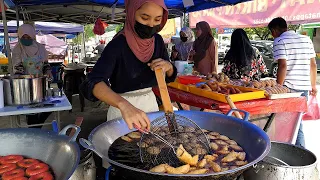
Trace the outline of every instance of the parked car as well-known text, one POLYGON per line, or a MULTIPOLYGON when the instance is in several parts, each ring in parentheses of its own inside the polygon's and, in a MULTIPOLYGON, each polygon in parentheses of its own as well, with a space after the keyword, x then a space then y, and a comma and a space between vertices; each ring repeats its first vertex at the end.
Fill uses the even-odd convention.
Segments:
POLYGON ((221 64, 222 64, 224 58, 226 54, 230 48, 230 45, 222 45, 218 47, 218 63, 221 64))
POLYGON ((278 64, 275 62, 274 63, 273 52, 273 45, 272 41, 251 41, 252 46, 258 49, 262 56, 264 60, 269 71, 269 75, 272 77, 276 77, 278 68, 278 64))

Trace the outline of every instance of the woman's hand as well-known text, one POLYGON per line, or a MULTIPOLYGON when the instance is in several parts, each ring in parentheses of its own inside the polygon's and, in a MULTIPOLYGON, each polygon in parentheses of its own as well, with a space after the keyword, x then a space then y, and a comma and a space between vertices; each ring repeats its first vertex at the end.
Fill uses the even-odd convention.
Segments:
POLYGON ((163 69, 164 73, 165 71, 168 77, 171 77, 173 73, 173 65, 168 61, 164 60, 160 58, 154 60, 150 63, 148 63, 148 66, 150 66, 151 70, 155 71, 155 70, 160 68, 163 69))
POLYGON ((135 124, 138 128, 145 129, 150 129, 150 121, 146 114, 146 113, 135 107, 133 105, 126 101, 126 102, 120 104, 119 107, 120 110, 123 118, 127 124, 129 128, 129 129, 133 129, 135 124))
POLYGON ((47 76, 48 80, 49 81, 53 81, 53 76, 51 71, 47 71, 45 75, 47 76))
POLYGON ((316 87, 312 88, 312 90, 310 91, 310 95, 313 96, 317 96, 317 93, 318 91, 316 87))

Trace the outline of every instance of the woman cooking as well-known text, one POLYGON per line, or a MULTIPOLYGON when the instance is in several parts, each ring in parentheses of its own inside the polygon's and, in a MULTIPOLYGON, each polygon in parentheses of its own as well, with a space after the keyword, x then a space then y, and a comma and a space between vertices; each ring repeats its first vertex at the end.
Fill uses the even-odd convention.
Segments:
POLYGON ((172 61, 181 60, 188 60, 189 53, 190 53, 193 48, 194 36, 193 31, 188 27, 184 27, 186 28, 182 28, 180 32, 180 38, 181 42, 173 47, 172 49, 171 58, 172 61))
MULTIPOLYGON (((41 44, 36 41, 36 33, 35 29, 32 25, 28 24, 22 24, 18 29, 18 35, 19 41, 13 49, 12 53, 13 71, 15 75, 28 75, 39 76, 46 75, 50 78, 52 78, 51 69, 50 65, 48 62, 48 54, 46 50, 44 45, 41 44)), ((37 124, 43 123, 48 117, 52 113, 41 113, 33 115, 27 115, 27 121, 28 125, 37 124)), ((42 128, 39 125, 38 128, 42 128)))
POLYGON ((216 48, 216 43, 213 36, 211 29, 208 23, 204 21, 203 21, 196 24, 196 34, 197 38, 195 41, 193 45, 193 49, 194 49, 190 54, 192 57, 193 62, 194 60, 195 67, 194 69, 203 75, 206 75, 213 72, 217 73, 218 64, 218 60, 216 58, 217 49, 216 48))
POLYGON ((162 68, 165 73, 167 82, 174 81, 177 73, 175 68, 169 61, 168 54, 161 36, 157 34, 165 26, 168 16, 168 12, 163 0, 125 0, 125 6, 127 16, 124 28, 106 47, 100 58, 86 80, 81 86, 81 91, 87 99, 94 101, 99 100, 111 105, 107 114, 107 120, 110 120, 121 117, 125 120, 129 128, 132 129, 134 124, 141 128, 149 128, 150 124, 149 120, 145 112, 149 112, 158 111, 158 107, 155 96, 150 88, 157 84, 154 69, 162 68))
POLYGON ((36 33, 35 29, 32 25, 28 24, 24 24, 19 27, 18 32, 18 36, 19 40, 17 44, 13 49, 12 54, 12 59, 14 70, 13 69, 14 74, 33 75, 37 76, 46 75, 52 77, 51 70, 50 66, 48 62, 48 54, 46 50, 44 45, 41 44, 36 41, 36 33))

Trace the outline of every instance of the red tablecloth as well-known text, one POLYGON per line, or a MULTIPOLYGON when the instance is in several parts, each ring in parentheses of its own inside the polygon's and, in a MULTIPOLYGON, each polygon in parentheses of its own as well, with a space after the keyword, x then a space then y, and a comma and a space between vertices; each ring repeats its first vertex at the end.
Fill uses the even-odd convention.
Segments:
MULTIPOLYGON (((307 108, 307 103, 305 97, 301 97, 297 98, 292 98, 272 100, 265 99, 261 99, 248 101, 236 102, 235 104, 238 109, 244 110, 248 112, 252 115, 257 114, 268 114, 272 113, 291 112, 306 112, 307 108)), ((199 96, 170 87, 167 88, 169 92, 171 100, 182 103, 201 108, 206 109, 221 110, 224 114, 230 110, 230 106, 226 103, 220 102, 214 100, 199 96)), ((159 88, 153 88, 153 92, 158 96, 160 96, 159 88)))

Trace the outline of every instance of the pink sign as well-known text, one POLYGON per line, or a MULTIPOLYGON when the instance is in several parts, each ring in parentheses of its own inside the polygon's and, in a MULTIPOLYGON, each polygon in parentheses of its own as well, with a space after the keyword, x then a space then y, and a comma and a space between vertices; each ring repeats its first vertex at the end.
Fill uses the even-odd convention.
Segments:
POLYGON ((189 17, 190 23, 190 27, 194 28, 197 22, 201 21, 205 21, 209 23, 212 28, 219 28, 223 27, 236 28, 251 27, 266 26, 273 18, 278 17, 282 17, 292 24, 298 24, 316 22, 320 22, 320 0, 256 0, 238 4, 234 6, 225 6, 196 12, 190 13, 189 17))

